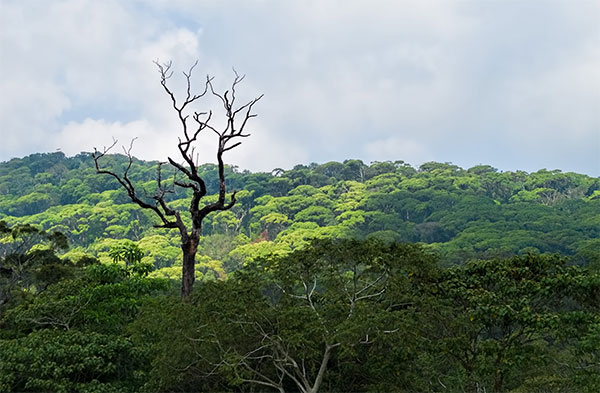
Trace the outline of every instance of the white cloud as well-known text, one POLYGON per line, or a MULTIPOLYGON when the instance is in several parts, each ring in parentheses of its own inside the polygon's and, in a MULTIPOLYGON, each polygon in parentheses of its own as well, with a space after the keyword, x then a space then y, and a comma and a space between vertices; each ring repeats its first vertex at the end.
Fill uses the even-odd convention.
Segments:
POLYGON ((268 172, 276 167, 289 168, 309 160, 309 155, 306 149, 302 146, 295 145, 285 140, 285 135, 274 130, 269 130, 260 119, 254 119, 253 126, 250 127, 251 136, 243 140, 240 146, 226 153, 226 162, 236 165, 243 169, 248 169, 254 171, 263 171, 268 172))
POLYGON ((86 119, 80 123, 70 122, 52 140, 66 154, 72 155, 84 151, 91 151, 95 148, 101 151, 112 144, 114 138, 120 141, 111 152, 116 153, 123 153, 122 146, 128 147, 133 138, 137 138, 134 144, 133 153, 140 152, 140 155, 153 159, 165 159, 160 155, 165 145, 170 146, 171 142, 164 133, 159 132, 148 122, 144 120, 137 120, 129 123, 111 122, 93 119, 86 119))
POLYGON ((385 139, 376 140, 367 144, 365 147, 366 155, 372 159, 369 161, 391 161, 402 160, 416 166, 433 159, 433 155, 428 151, 427 147, 416 141, 393 136, 385 139))
POLYGON ((539 74, 524 80, 516 80, 507 96, 512 125, 513 129, 523 125, 534 131, 528 138, 537 139, 542 136, 549 140, 560 141, 566 141, 570 140, 577 143, 584 143, 597 136, 600 129, 600 52, 595 48, 589 48, 575 58, 570 58, 539 74), (555 131, 548 134, 544 131, 555 131))
POLYGON ((0 158, 11 158, 21 153, 28 152, 23 147, 30 149, 29 153, 41 150, 49 150, 54 148, 47 144, 45 129, 55 126, 57 117, 70 107, 70 102, 60 87, 42 80, 37 82, 24 78, 7 80, 2 83, 0 88, 4 97, 0 104, 0 134, 2 138, 0 145, 0 158))
MULTIPOLYGON (((78 139, 81 133, 90 136, 98 145, 109 144, 113 132, 125 141, 138 134, 141 158, 163 158, 174 149, 179 128, 168 98, 161 89, 153 59, 172 60, 175 73, 170 85, 180 94, 183 80, 174 78, 198 59, 194 80, 201 89, 205 74, 215 75, 219 90, 225 89, 232 76, 231 66, 248 75, 239 92, 241 100, 265 92, 265 97, 256 108, 260 116, 254 135, 230 156, 232 161, 246 168, 288 167, 297 163, 358 158, 365 160, 402 159, 410 162, 451 161, 467 166, 488 162, 501 169, 535 169, 544 166, 600 173, 600 168, 591 163, 600 153, 599 144, 589 143, 598 133, 598 45, 599 29, 592 16, 600 12, 595 2, 580 2, 576 8, 569 1, 535 2, 391 1, 325 0, 279 2, 256 0, 219 2, 186 0, 138 2, 67 0, 46 2, 26 0, 0 3, 0 72, 11 77, 0 80, 0 129, 4 142, 0 148, 0 159, 61 147, 78 152, 90 148, 89 140, 78 139)), ((209 140, 202 154, 214 156, 209 140)))

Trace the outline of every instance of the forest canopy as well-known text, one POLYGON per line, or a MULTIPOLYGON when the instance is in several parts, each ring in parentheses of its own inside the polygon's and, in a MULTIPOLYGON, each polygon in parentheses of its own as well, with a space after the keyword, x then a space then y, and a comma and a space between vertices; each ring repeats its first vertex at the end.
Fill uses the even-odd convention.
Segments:
MULTIPOLYGON (((415 168, 404 162, 375 162, 368 165, 358 159, 320 164, 298 165, 289 170, 275 169, 270 173, 253 173, 229 166, 225 167, 229 190, 237 190, 237 204, 232 208, 206 217, 198 254, 199 262, 220 268, 202 273, 217 276, 238 267, 246 261, 268 252, 288 253, 312 238, 378 238, 388 241, 419 242, 440 255, 447 264, 459 263, 472 258, 503 257, 530 252, 549 253, 560 252, 581 265, 597 261, 600 248, 600 180, 586 175, 543 169, 536 172, 501 172, 486 164, 464 169, 452 164, 430 162, 415 168)), ((152 228, 158 219, 130 202, 126 193, 113 178, 96 174, 89 153, 67 158, 61 152, 35 155, 0 163, 0 219, 10 224, 33 224, 46 231, 60 231, 68 237, 72 254, 87 252, 107 262, 110 246, 123 239, 137 241, 144 252, 145 261, 154 263, 155 268, 168 268, 180 261, 180 250, 176 232, 152 228)), ((134 160, 128 176, 149 195, 156 189, 156 162, 134 160)), ((219 180, 216 164, 199 165, 198 174, 206 180, 209 204, 217 199, 219 180)), ((166 196, 175 206, 186 210, 189 197, 184 189, 166 196)), ((116 171, 123 170, 128 161, 126 156, 112 155, 107 165, 116 171)), ((174 173, 164 166, 163 177, 167 178, 174 173)))
MULTIPOLYGON (((177 231, 154 227, 157 218, 133 204, 115 179, 97 174, 89 153, 67 158, 62 153, 38 154, 0 163, 0 391, 154 392, 159 391, 289 391, 506 392, 596 392, 600 386, 600 256, 600 179, 561 171, 501 172, 484 164, 467 170, 448 163, 426 163, 417 168, 401 161, 365 163, 358 160, 306 165, 259 174, 225 166, 229 190, 237 190, 237 203, 230 209, 206 217, 197 256, 195 290, 184 303, 178 295, 182 255, 177 231)), ((128 175, 142 193, 156 190, 156 163, 132 159, 128 175)), ((205 164, 197 168, 207 187, 206 204, 218 200, 219 178, 217 165, 205 164)), ((187 209, 190 195, 183 189, 166 195, 172 208, 187 209)), ((130 165, 128 156, 106 155, 106 165, 117 172, 130 165)), ((164 167, 165 178, 174 174, 164 167)))

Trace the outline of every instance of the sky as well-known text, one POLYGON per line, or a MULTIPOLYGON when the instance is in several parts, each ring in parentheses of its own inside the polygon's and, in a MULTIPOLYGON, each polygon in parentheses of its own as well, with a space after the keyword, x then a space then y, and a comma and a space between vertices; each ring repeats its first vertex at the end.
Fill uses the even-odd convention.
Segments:
MULTIPOLYGON (((213 76, 216 90, 225 91, 234 79, 234 70, 247 76, 237 89, 239 102, 265 94, 254 109, 258 116, 247 125, 251 136, 224 157, 226 162, 256 172, 304 164, 360 159, 365 162, 402 160, 416 166, 428 161, 451 162, 464 168, 486 163, 502 171, 550 169, 600 176, 600 1, 576 0, 447 0, 288 0, 219 0, 0 0, 0 162, 38 152, 60 151, 73 155, 110 145, 114 137, 124 146, 137 137, 132 153, 139 158, 165 161, 167 156, 177 157, 176 142, 182 130, 168 97, 162 89, 154 61, 172 61, 174 74, 168 83, 180 97, 183 93, 183 73, 197 60, 191 86, 201 91, 207 74, 213 76)), ((205 134, 197 147, 200 162, 215 162, 215 137, 205 134)), ((198 112, 213 109, 218 125, 219 106, 209 100, 195 108, 198 112)))

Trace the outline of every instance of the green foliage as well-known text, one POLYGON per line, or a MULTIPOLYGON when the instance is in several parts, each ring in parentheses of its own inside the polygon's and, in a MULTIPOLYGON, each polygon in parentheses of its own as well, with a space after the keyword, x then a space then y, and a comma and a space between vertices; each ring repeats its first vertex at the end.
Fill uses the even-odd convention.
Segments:
POLYGON ((39 392, 127 392, 135 390, 135 386, 139 383, 134 375, 142 360, 138 350, 130 340, 117 335, 109 335, 88 331, 44 329, 20 338, 11 340, 0 340, 0 391, 39 392))
MULTIPOLYGON (((565 257, 531 254, 501 259, 477 260, 443 269, 423 245, 393 243, 383 235, 366 241, 327 237, 327 228, 308 222, 281 237, 305 233, 323 233, 322 238, 298 242, 251 242, 244 235, 231 239, 230 256, 243 249, 242 255, 254 255, 227 277, 219 261, 200 254, 197 265, 200 285, 189 300, 182 303, 170 282, 131 270, 145 258, 135 243, 108 242, 105 247, 118 258, 129 259, 129 264, 111 262, 73 265, 72 274, 61 276, 41 291, 32 291, 18 302, 6 305, 0 320, 0 390, 5 391, 105 391, 109 392, 158 391, 339 391, 511 391, 596 392, 600 386, 600 275, 588 268, 569 264, 565 257)), ((12 227, 0 222, 0 231, 11 239, 30 239, 41 232, 34 227, 12 227)), ((176 265, 153 272, 151 276, 169 278, 181 272, 176 265)), ((43 244, 52 244, 51 237, 36 237, 43 244)), ((228 238, 208 239, 205 247, 228 238)), ((41 249, 32 241, 29 249, 41 249)))
POLYGON ((17 304, 29 295, 44 291, 48 286, 66 278, 73 277, 78 266, 68 260, 59 258, 55 253, 68 247, 65 235, 58 232, 49 232, 43 231, 34 226, 26 224, 10 227, 4 222, 0 220, 0 311, 7 307, 17 304))
MULTIPOLYGON (((416 169, 401 161, 366 164, 358 160, 321 164, 299 165, 289 170, 279 169, 270 173, 239 172, 234 166, 226 169, 231 188, 240 190, 236 207, 207 218, 203 224, 204 236, 222 235, 230 239, 242 233, 253 241, 268 240, 282 243, 296 223, 315 223, 321 227, 336 227, 335 233, 357 238, 380 237, 402 241, 418 241, 429 244, 450 264, 473 258, 485 258, 523 253, 531 250, 576 255, 579 264, 594 264, 598 259, 588 244, 600 236, 600 199, 594 196, 600 191, 600 180, 584 175, 543 170, 529 174, 521 171, 501 172, 489 166, 481 165, 465 170, 449 163, 426 163, 416 169)), ((106 250, 96 251, 106 239, 127 239, 138 242, 145 253, 144 262, 152 262, 156 268, 171 267, 181 258, 176 235, 154 229, 155 217, 131 204, 126 194, 112 178, 96 175, 91 158, 83 154, 68 159, 61 153, 34 155, 0 164, 0 216, 10 225, 34 224, 46 231, 60 231, 66 234, 71 244, 92 253, 101 260, 110 259, 106 250), (165 248, 155 246, 157 235, 168 236, 165 248)), ((155 185, 155 163, 135 160, 128 175, 150 193, 155 185)), ((207 201, 214 199, 219 186, 215 164, 206 164, 198 167, 208 187, 207 201)), ((200 253, 225 262, 233 250, 215 244, 218 253, 205 246, 200 253)), ((187 210, 186 193, 182 191, 167 196, 176 209, 187 210)), ((120 169, 128 162, 124 156, 116 155, 107 160, 107 166, 120 169)), ((163 179, 170 178, 174 169, 164 165, 163 179)), ((306 237, 299 233, 295 238, 306 237)))
POLYGON ((110 257, 111 257, 114 263, 124 261, 126 266, 135 264, 140 263, 144 254, 140 248, 135 243, 131 242, 124 242, 116 246, 113 246, 109 252, 110 257))
POLYGON ((320 240, 303 249, 281 257, 274 256, 257 260, 239 271, 228 280, 206 283, 198 288, 191 301, 183 304, 175 302, 151 303, 144 308, 134 326, 138 342, 153 342, 153 370, 146 386, 147 390, 227 390, 244 388, 261 390, 261 386, 281 387, 292 390, 307 388, 301 377, 315 384, 321 367, 327 369, 322 384, 324 390, 361 391, 377 384, 381 375, 392 371, 399 365, 388 362, 386 371, 379 369, 380 364, 365 368, 359 380, 345 377, 369 356, 374 356, 394 335, 385 331, 395 332, 407 323, 406 307, 397 304, 412 301, 416 295, 408 282, 410 278, 429 274, 434 269, 433 258, 422 251, 421 247, 410 245, 386 245, 380 241, 320 240), (302 364, 303 372, 292 364, 302 364), (329 360, 322 361, 325 353, 329 360))
POLYGON ((121 262, 125 262, 125 267, 130 274, 140 276, 147 276, 153 269, 153 263, 142 262, 142 258, 144 257, 144 253, 136 243, 129 241, 125 241, 110 248, 109 254, 114 263, 121 262))
POLYGON ((557 391, 577 387, 577 391, 591 391, 600 386, 597 379, 591 376, 600 371, 600 363, 597 363, 598 347, 581 350, 589 338, 589 331, 595 329, 599 316, 600 277, 576 266, 567 266, 566 261, 556 256, 530 255, 499 260, 474 261, 445 270, 437 281, 425 283, 419 329, 433 357, 430 361, 440 370, 436 377, 449 388, 456 390, 466 386, 468 391, 483 389, 490 391, 510 391, 518 387, 539 385, 541 381, 551 381, 557 391), (583 361, 586 367, 577 366, 583 361))
POLYGON ((81 274, 74 278, 65 278, 25 302, 8 310, 0 320, 0 391, 49 391, 122 392, 137 391, 143 382, 141 373, 145 366, 145 351, 143 347, 134 345, 127 335, 126 326, 135 319, 140 304, 145 297, 164 292, 169 286, 165 280, 143 278, 116 264, 94 264, 85 268, 81 274))
MULTIPOLYGON (((583 175, 557 171, 501 172, 485 164, 465 170, 449 163, 427 163, 416 169, 401 161, 366 164, 358 160, 305 165, 263 173, 240 172, 234 167, 225 168, 232 188, 240 190, 236 207, 206 219, 196 261, 197 290, 188 303, 171 294, 171 281, 181 277, 181 247, 177 232, 154 229, 155 218, 131 204, 115 180, 95 174, 92 161, 85 153, 71 158, 55 153, 34 155, 0 164, 0 391, 221 391, 308 390, 298 371, 313 385, 327 356, 320 391, 504 391, 597 392, 600 388, 600 240, 600 180, 583 175), (67 242, 76 247, 66 252, 67 242)), ((151 193, 155 185, 155 164, 135 160, 128 174, 151 193)), ((207 201, 215 200, 218 187, 216 165, 199 166, 208 188, 207 201)), ((175 209, 187 210, 186 191, 168 195, 175 209)), ((116 155, 106 163, 117 170, 127 164, 125 157, 116 155)), ((165 165, 164 179, 173 175, 165 165)))
POLYGON ((176 299, 151 302, 145 306, 133 327, 137 343, 150 343, 154 358, 146 390, 238 390, 261 391, 266 387, 293 391, 303 389, 303 378, 314 384, 324 359, 328 356, 320 389, 326 391, 479 391, 595 391, 598 387, 600 276, 556 256, 527 255, 505 259, 473 261, 461 266, 444 269, 437 266, 434 258, 417 245, 386 244, 380 241, 317 240, 302 249, 282 255, 256 259, 224 281, 207 282, 200 286, 190 302, 180 304, 176 299))

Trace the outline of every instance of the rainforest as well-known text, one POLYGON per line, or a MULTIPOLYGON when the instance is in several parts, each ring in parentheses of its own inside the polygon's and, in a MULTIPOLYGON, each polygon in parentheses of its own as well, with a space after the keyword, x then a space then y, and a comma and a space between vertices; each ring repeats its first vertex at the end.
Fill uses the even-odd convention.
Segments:
MULTIPOLYGON (((0 163, 0 391, 115 392, 293 391, 308 392, 597 392, 600 388, 600 179, 582 174, 543 169, 536 172, 500 171, 486 164, 465 169, 450 163, 427 162, 416 168, 403 161, 364 162, 353 159, 254 173, 225 165, 228 192, 237 190, 233 207, 205 216, 196 256, 194 292, 181 300, 182 260, 181 234, 174 228, 160 228, 159 217, 135 204, 117 179, 98 173, 90 152, 68 157, 58 152, 36 154, 0 163)), ((139 195, 154 197, 160 179, 176 179, 176 168, 117 154, 104 157, 106 166, 116 173, 127 172, 139 195)), ((197 166, 208 192, 201 203, 212 204, 219 199, 219 167, 213 163, 197 166)), ((171 207, 185 212, 193 195, 189 188, 175 187, 162 195, 171 207)))

